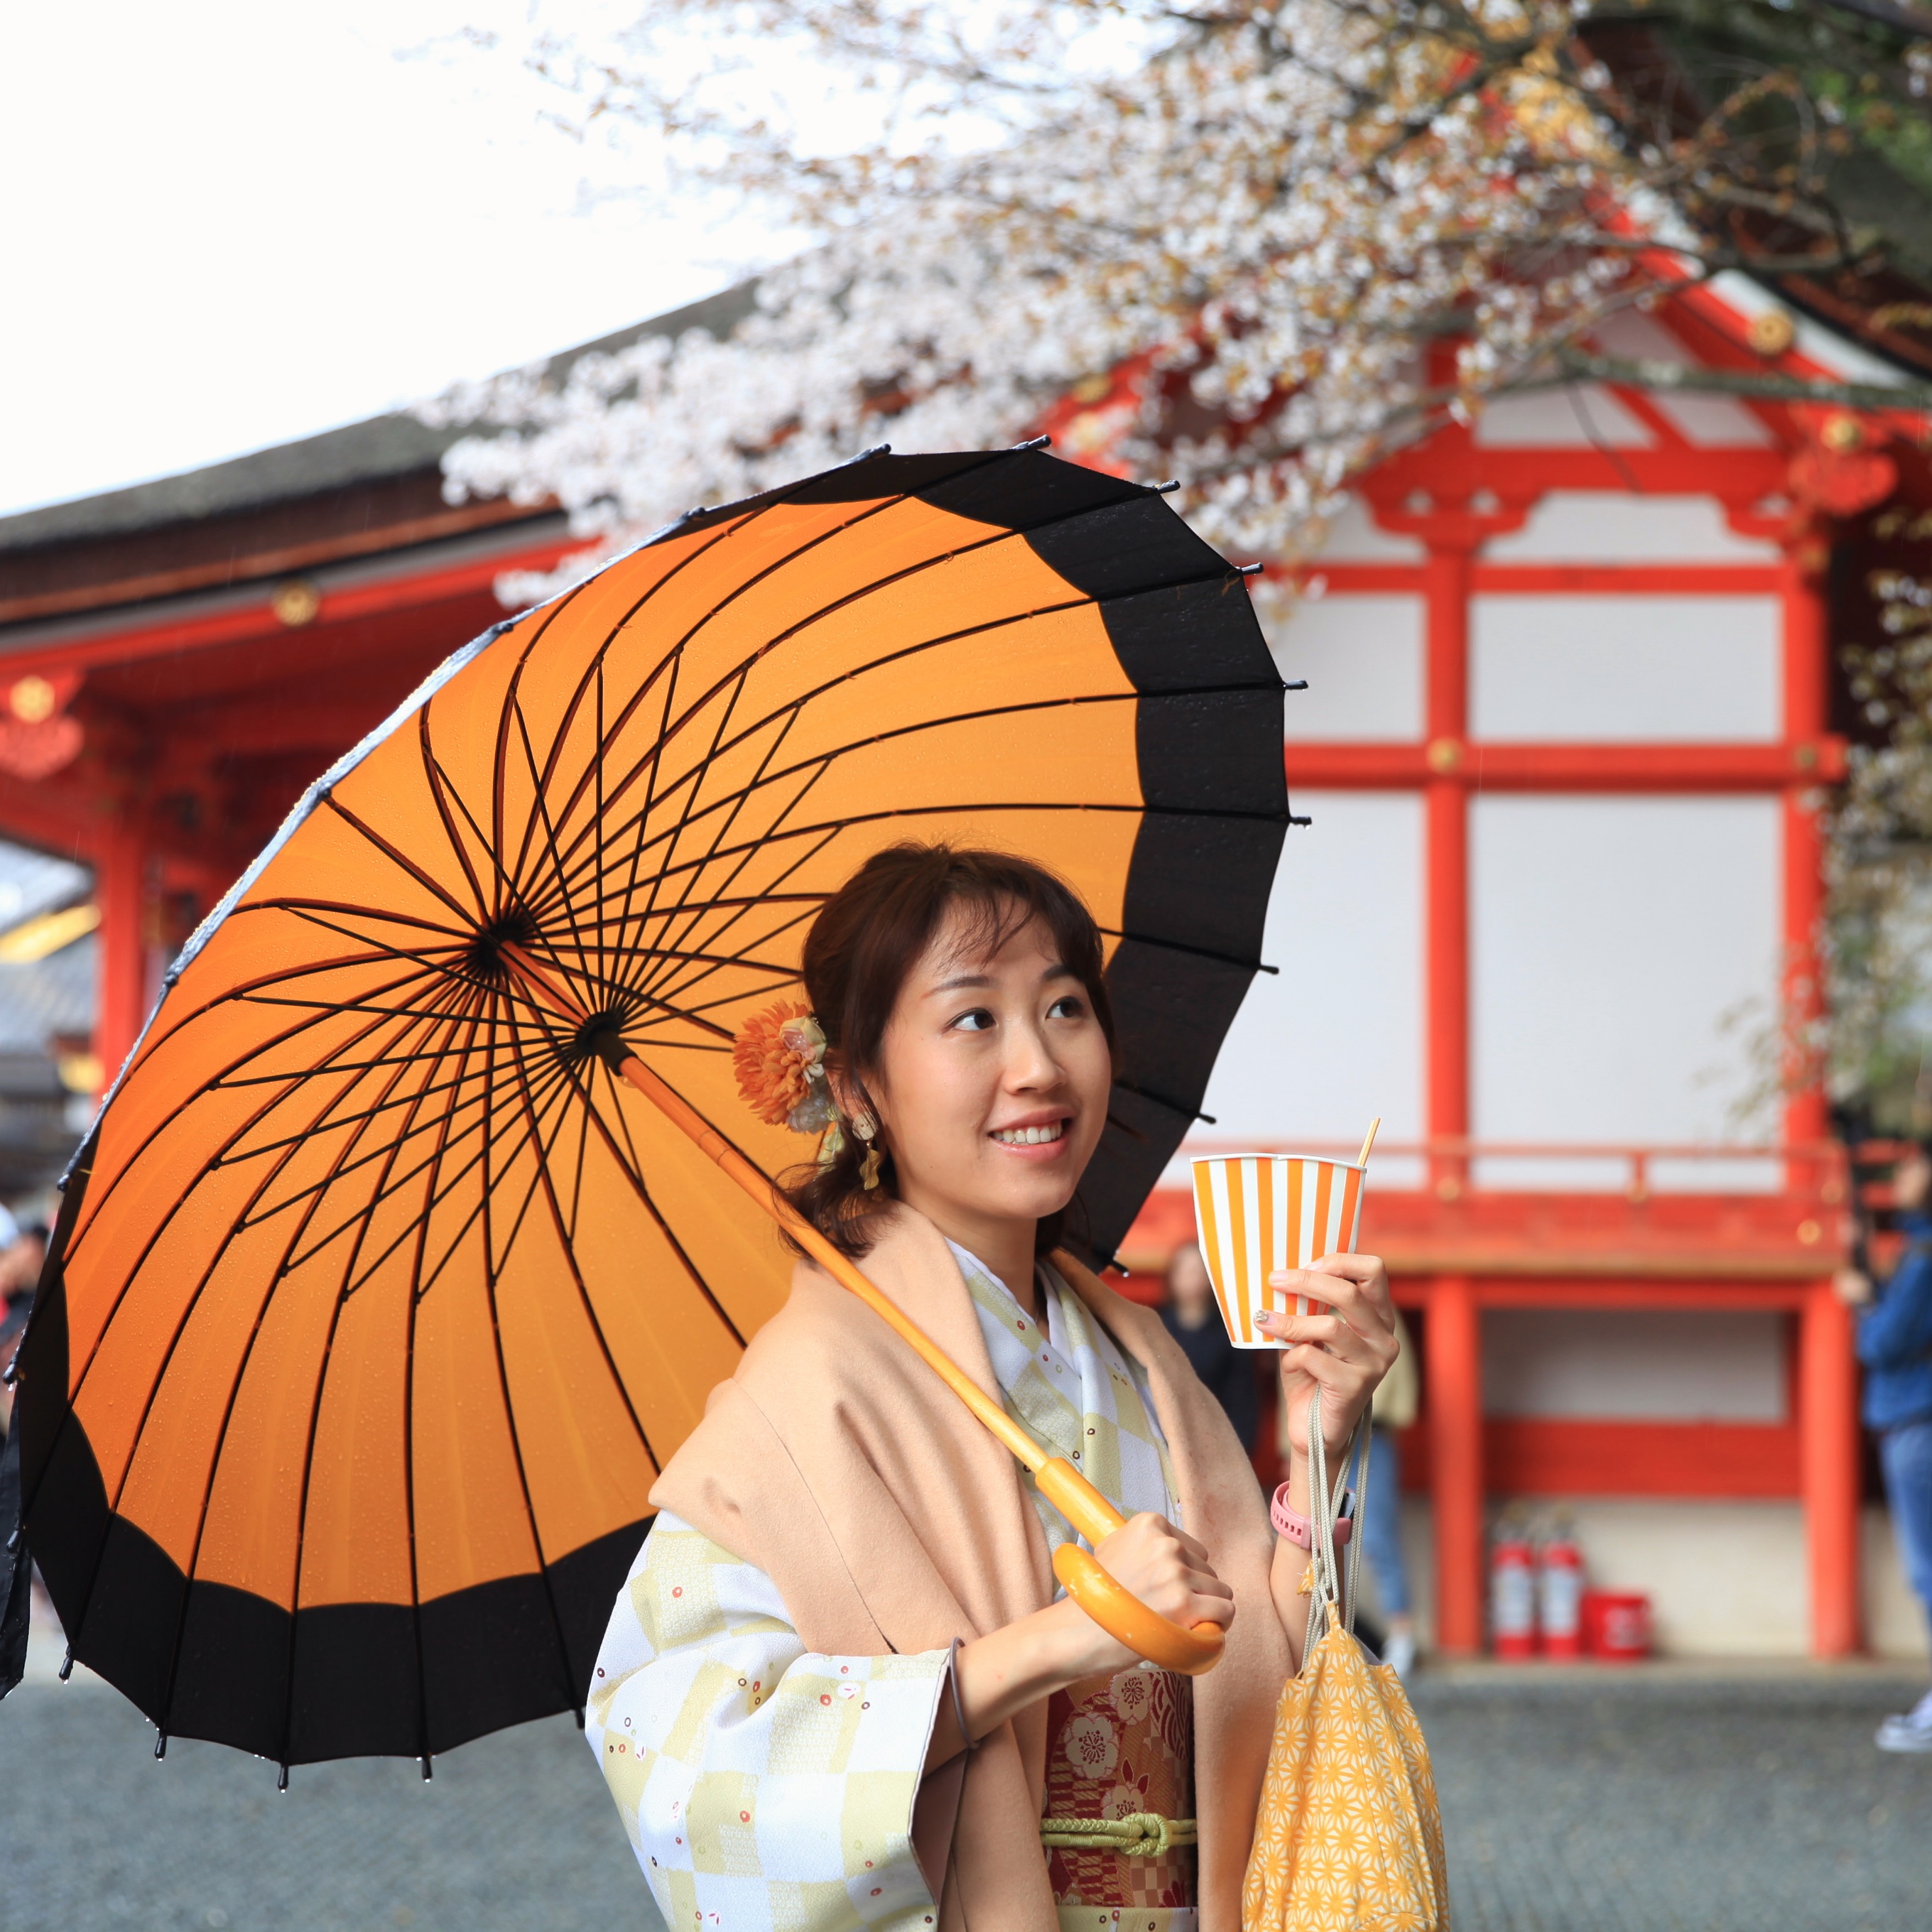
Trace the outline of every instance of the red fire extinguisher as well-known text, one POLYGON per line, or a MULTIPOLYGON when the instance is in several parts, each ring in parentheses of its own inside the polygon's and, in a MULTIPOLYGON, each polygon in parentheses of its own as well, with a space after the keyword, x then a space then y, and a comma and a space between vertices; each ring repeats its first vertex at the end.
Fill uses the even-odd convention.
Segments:
POLYGON ((1495 1655, 1502 1659, 1523 1659, 1534 1656, 1536 1645, 1535 1576, 1533 1550, 1522 1526, 1506 1518, 1498 1528, 1492 1552, 1490 1589, 1492 1643, 1495 1655))
POLYGON ((1559 1519, 1540 1544, 1538 1574, 1538 1608, 1543 1653, 1555 1659, 1577 1659, 1582 1653, 1582 1599, 1583 1587, 1582 1558, 1568 1520, 1559 1519))

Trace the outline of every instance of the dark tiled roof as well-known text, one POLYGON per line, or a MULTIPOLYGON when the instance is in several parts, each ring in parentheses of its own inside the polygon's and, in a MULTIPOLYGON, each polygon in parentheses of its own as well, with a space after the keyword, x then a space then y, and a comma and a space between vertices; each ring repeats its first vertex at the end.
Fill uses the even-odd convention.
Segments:
MULTIPOLYGON (((434 469, 464 428, 432 429, 410 415, 393 412, 165 478, 0 518, 0 552, 106 538, 304 497, 348 486, 434 469)), ((580 356, 622 348, 648 334, 670 335, 696 327, 722 333, 742 317, 752 305, 752 284, 746 284, 562 353, 547 365, 552 378, 560 378, 580 356)))

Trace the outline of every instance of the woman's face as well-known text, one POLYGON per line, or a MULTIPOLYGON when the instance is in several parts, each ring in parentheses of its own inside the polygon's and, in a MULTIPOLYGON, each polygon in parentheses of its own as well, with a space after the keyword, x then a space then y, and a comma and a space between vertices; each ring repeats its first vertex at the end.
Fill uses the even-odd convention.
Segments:
POLYGON ((1066 1206, 1102 1132, 1112 1076, 1108 1044, 1082 981, 1054 952, 1050 934, 1036 922, 1021 928, 992 956, 975 956, 962 948, 962 920, 951 917, 902 987, 868 1088, 878 1101, 886 1144, 894 1158, 898 1196, 949 1232, 990 1222, 1036 1221, 1066 1206))

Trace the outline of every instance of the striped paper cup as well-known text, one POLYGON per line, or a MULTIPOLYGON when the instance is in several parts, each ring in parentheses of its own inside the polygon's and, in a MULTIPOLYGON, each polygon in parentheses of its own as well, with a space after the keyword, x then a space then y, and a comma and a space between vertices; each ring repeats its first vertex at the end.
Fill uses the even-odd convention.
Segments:
MULTIPOLYGON (((1285 1305, 1285 1297, 1267 1286, 1270 1272, 1304 1267, 1328 1254, 1352 1251, 1358 1232, 1365 1170, 1360 1164, 1310 1156, 1250 1154, 1198 1157, 1192 1162, 1198 1242, 1230 1338, 1238 1348, 1276 1348, 1286 1345, 1268 1338, 1255 1324, 1261 1312, 1285 1305)), ((1298 1313, 1308 1311, 1307 1298, 1298 1297, 1298 1313)))

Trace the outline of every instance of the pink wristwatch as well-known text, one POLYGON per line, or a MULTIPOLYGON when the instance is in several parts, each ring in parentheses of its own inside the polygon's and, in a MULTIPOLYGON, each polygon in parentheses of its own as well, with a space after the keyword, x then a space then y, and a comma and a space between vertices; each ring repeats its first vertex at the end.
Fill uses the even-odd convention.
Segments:
MULTIPOLYGON (((1312 1549, 1312 1527, 1309 1518, 1294 1510, 1288 1504, 1288 1485, 1284 1482, 1275 1491, 1270 1505, 1270 1520, 1277 1533, 1305 1550, 1312 1549)), ((1353 1494, 1345 1492, 1335 1526, 1334 1544, 1338 1549, 1347 1544, 1352 1531, 1353 1494)))

